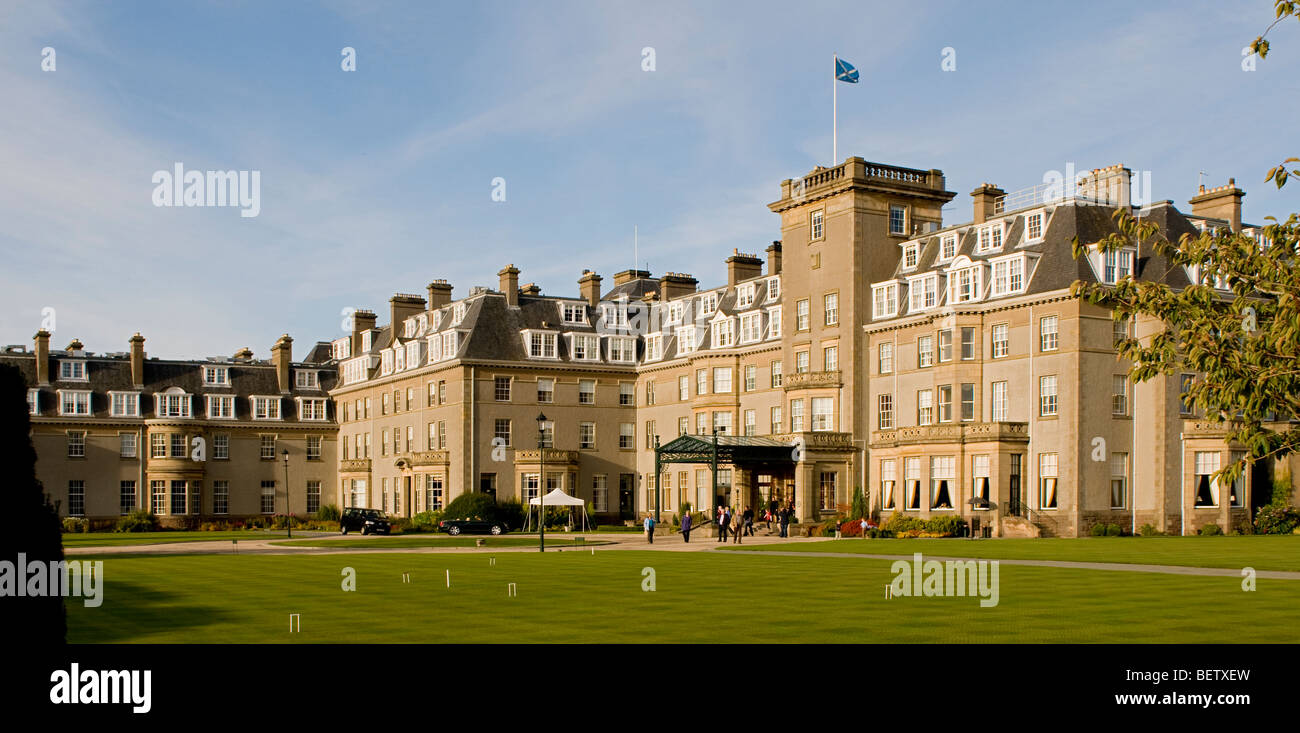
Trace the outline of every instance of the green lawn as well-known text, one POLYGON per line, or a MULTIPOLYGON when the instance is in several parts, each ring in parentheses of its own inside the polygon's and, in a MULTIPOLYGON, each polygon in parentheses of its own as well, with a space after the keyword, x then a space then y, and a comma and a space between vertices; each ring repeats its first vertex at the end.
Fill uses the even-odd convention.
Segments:
MULTIPOLYGON (((64 548, 161 544, 184 542, 225 541, 237 540, 250 541, 285 538, 287 533, 280 531, 244 530, 222 531, 178 531, 169 531, 130 533, 67 533, 62 535, 64 548)), ((320 533, 300 530, 302 536, 311 536, 320 533)))
POLYGON ((1000 559, 1020 559, 1126 563, 1227 568, 1253 567, 1257 570, 1300 571, 1300 535, 1261 535, 1257 536, 1177 537, 1144 537, 1008 539, 990 540, 941 539, 848 539, 811 543, 792 543, 787 545, 737 546, 727 547, 728 551, 750 551, 773 550, 819 553, 853 553, 909 556, 916 552, 937 556, 1000 559))
POLYGON ((1300 604, 1300 581, 1259 580, 1257 592, 1242 592, 1239 579, 1002 565, 999 606, 981 609, 976 597, 885 598, 883 588, 892 578, 889 561, 830 557, 775 557, 729 553, 597 552, 470 554, 245 555, 107 558, 103 606, 89 609, 69 598, 69 642, 258 643, 301 642, 565 642, 588 643, 665 642, 1162 642, 1300 642, 1294 611, 1300 604), (356 569, 356 592, 343 592, 340 586, 344 566, 356 569), (642 591, 644 567, 654 568, 657 591, 642 591), (287 634, 289 613, 301 613, 301 633, 287 634), (518 597, 507 598, 508 582, 518 583, 518 597), (444 586, 449 568, 453 587, 444 586))
MULTIPOLYGON (((476 539, 483 539, 488 547, 536 547, 539 543, 537 536, 525 537, 487 536, 481 537, 469 536, 417 535, 415 536, 369 537, 363 539, 349 540, 308 539, 278 542, 272 543, 279 546, 289 546, 338 549, 357 548, 365 549, 378 548, 468 547, 476 547, 476 539)), ((570 539, 557 539, 546 540, 546 548, 559 547, 602 545, 609 541, 595 541, 579 544, 570 539)))

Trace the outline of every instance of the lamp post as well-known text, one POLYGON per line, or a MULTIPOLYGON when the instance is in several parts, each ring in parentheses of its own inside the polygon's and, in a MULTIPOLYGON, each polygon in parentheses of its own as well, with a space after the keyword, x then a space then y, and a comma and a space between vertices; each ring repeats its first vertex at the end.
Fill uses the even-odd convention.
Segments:
POLYGON ((540 468, 538 488, 539 506, 539 552, 544 552, 545 523, 544 504, 544 495, 546 483, 545 472, 545 434, 544 429, 547 419, 543 412, 537 415, 538 433, 538 443, 540 468))
POLYGON ((288 536, 291 540, 292 534, 292 516, 290 506, 289 483, 289 453, 287 449, 283 449, 282 454, 285 477, 286 508, 288 536))

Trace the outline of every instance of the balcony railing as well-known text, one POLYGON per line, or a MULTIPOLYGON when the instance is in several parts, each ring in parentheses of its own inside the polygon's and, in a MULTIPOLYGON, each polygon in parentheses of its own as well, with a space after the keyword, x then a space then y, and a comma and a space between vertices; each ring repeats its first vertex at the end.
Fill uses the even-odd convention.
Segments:
POLYGON ((898 445, 907 445, 933 443, 967 443, 996 441, 1023 442, 1029 440, 1028 424, 1023 422, 982 422, 978 423, 946 423, 923 426, 910 426, 872 432, 871 447, 888 447, 898 445))

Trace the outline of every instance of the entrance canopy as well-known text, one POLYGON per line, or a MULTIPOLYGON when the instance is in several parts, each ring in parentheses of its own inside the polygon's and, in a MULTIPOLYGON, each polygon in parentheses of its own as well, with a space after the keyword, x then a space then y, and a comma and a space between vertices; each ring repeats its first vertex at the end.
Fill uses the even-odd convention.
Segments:
POLYGON ((656 460, 661 463, 728 463, 732 464, 769 463, 795 464, 795 448, 793 444, 765 437, 720 435, 707 437, 687 434, 682 435, 662 446, 656 447, 656 460))

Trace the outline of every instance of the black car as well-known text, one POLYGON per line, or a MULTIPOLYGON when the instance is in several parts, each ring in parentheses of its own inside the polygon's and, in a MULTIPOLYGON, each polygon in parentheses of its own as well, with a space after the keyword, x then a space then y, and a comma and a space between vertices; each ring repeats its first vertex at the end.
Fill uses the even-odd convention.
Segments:
POLYGON ((387 518, 378 510, 362 508, 346 508, 340 518, 341 533, 345 535, 352 530, 360 531, 362 535, 371 534, 381 534, 388 535, 391 531, 391 527, 387 518))
POLYGON ((504 522, 472 519, 453 519, 439 521, 439 530, 453 536, 468 533, 500 535, 508 531, 508 528, 504 522))

